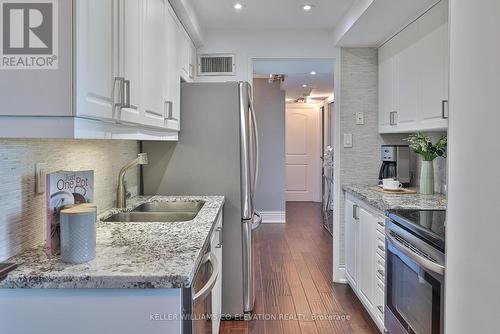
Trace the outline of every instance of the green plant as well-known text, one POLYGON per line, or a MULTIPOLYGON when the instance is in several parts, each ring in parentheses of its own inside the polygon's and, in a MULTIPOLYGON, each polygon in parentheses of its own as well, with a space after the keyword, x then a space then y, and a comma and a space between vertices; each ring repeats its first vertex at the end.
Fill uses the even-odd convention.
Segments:
POLYGON ((447 137, 448 136, 444 135, 433 145, 431 138, 421 133, 416 133, 418 134, 413 134, 403 140, 408 142, 411 149, 417 154, 422 156, 423 160, 428 161, 432 161, 438 157, 446 157, 447 137))

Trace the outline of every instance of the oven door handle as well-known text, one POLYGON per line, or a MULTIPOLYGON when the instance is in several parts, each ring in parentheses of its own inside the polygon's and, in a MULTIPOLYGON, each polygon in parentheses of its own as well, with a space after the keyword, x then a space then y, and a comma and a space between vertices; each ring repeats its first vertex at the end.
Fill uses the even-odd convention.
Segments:
POLYGON ((432 272, 443 276, 446 268, 442 265, 425 258, 418 254, 414 252, 406 246, 395 239, 390 233, 386 233, 386 239, 391 243, 399 250, 418 264, 424 268, 432 272))
POLYGON ((219 264, 217 259, 215 255, 210 252, 203 257, 202 261, 202 265, 208 262, 210 262, 212 266, 213 270, 211 275, 204 287, 194 294, 193 298, 193 302, 204 299, 212 290, 217 280, 219 272, 219 264))

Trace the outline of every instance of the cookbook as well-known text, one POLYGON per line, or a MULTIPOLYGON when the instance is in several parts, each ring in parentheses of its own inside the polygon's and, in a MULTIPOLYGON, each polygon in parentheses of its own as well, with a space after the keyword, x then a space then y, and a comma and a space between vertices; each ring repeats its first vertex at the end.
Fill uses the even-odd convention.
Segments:
POLYGON ((67 206, 72 204, 93 203, 94 177, 94 170, 86 170, 84 171, 59 171, 47 174, 46 179, 46 245, 48 254, 54 255, 60 253, 60 233, 59 216, 60 210, 67 206))

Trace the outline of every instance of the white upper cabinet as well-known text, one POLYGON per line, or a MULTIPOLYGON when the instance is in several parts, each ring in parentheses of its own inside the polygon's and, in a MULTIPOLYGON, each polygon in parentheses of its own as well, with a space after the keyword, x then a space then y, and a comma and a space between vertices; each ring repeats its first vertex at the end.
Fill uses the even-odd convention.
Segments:
POLYGON ((78 43, 76 50, 76 76, 78 80, 76 84, 76 115, 91 118, 110 120, 114 118, 115 98, 116 89, 115 80, 118 74, 117 48, 118 0, 88 0, 75 2, 77 15, 76 23, 76 39, 78 43))
POLYGON ((448 18, 448 1, 442 1, 379 48, 379 133, 393 133, 440 130, 447 128, 448 78, 448 34, 447 30, 448 18))
POLYGON ((5 71, 0 78, 0 84, 3 88, 0 94, 3 106, 0 110, 0 137, 97 138, 135 139, 144 140, 177 140, 180 129, 180 80, 190 81, 194 80, 194 69, 193 56, 196 52, 192 42, 167 0, 83 0, 58 2, 58 68, 44 71, 26 70, 5 71))

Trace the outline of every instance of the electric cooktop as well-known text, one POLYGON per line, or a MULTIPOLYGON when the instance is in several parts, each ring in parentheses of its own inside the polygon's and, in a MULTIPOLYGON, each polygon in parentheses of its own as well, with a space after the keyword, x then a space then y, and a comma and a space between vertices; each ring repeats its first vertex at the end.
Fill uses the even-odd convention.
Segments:
POLYGON ((387 216, 399 225, 427 241, 442 249, 444 252, 445 245, 446 210, 412 210, 403 209, 399 210, 387 210, 387 216))

